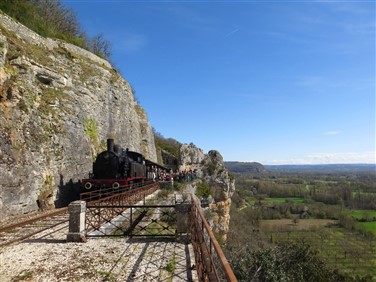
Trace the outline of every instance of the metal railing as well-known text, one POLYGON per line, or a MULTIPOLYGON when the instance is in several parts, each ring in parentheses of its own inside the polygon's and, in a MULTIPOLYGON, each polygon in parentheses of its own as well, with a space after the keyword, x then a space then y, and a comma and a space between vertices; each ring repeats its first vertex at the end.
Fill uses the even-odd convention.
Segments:
POLYGON ((84 200, 88 202, 94 203, 110 201, 111 202, 127 199, 131 194, 135 194, 142 193, 142 191, 148 190, 150 187, 154 187, 158 186, 158 183, 153 181, 144 182, 136 183, 129 185, 125 186, 121 186, 117 188, 110 187, 106 187, 86 192, 80 194, 80 200, 84 200), (134 193, 128 193, 133 192, 134 193))
POLYGON ((136 188, 132 187, 131 190, 121 187, 115 191, 111 188, 107 189, 98 190, 81 194, 81 199, 87 200, 86 211, 86 230, 89 232, 95 230, 99 230, 103 224, 108 223, 115 217, 120 215, 130 206, 134 205, 138 202, 143 200, 144 202, 146 197, 158 189, 158 183, 153 183, 151 184, 136 188))
POLYGON ((231 267, 203 214, 200 207, 192 194, 191 223, 191 240, 194 250, 197 271, 200 281, 237 281, 231 267))
MULTIPOLYGON (((152 184, 136 188, 129 190, 129 187, 121 187, 115 190, 111 188, 89 192, 82 194, 82 199, 87 200, 86 221, 86 231, 95 230, 106 236, 106 232, 100 231, 104 224, 111 224, 112 219, 118 216, 122 216, 124 221, 124 211, 130 208, 129 230, 122 230, 126 233, 131 233, 134 237, 139 233, 132 231, 138 223, 142 221, 144 215, 141 214, 139 220, 133 218, 132 208, 138 209, 143 206, 133 206, 138 202, 145 199, 145 197, 158 189, 159 183, 152 183, 152 184)), ((200 206, 192 194, 191 199, 192 204, 190 210, 190 231, 191 241, 194 251, 197 273, 200 281, 225 281, 238 282, 221 248, 204 216, 200 206)), ((145 225, 140 225, 140 234, 144 235, 150 231, 146 231, 145 225)), ((163 212, 157 218, 166 216, 163 212)), ((165 208, 173 208, 172 205, 165 208)), ((148 208, 155 208, 153 205, 148 208)), ((165 226, 156 226, 159 227, 165 228, 165 226)), ((155 236, 155 234, 150 235, 155 236)))

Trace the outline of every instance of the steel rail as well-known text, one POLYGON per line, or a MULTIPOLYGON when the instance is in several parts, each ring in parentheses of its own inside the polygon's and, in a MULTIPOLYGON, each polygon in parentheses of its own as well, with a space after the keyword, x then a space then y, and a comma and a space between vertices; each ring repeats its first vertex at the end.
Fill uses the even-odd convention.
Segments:
POLYGON ((39 229, 35 231, 22 236, 18 238, 15 238, 11 240, 5 241, 7 242, 0 243, 0 247, 6 246, 16 242, 22 241, 32 236, 47 230, 51 228, 53 228, 63 223, 68 222, 68 220, 63 220, 57 223, 41 229, 39 229))
POLYGON ((117 206, 111 205, 92 205, 89 203, 88 202, 87 208, 124 208, 161 208, 173 208, 176 206, 174 205, 115 205, 117 206))
POLYGON ((4 226, 5 227, 0 227, 0 233, 2 232, 6 232, 13 229, 24 226, 25 225, 33 223, 42 219, 43 219, 61 214, 67 213, 68 209, 69 208, 62 208, 53 212, 44 214, 37 216, 34 217, 27 220, 21 221, 20 222, 4 226))
MULTIPOLYGON (((13 230, 21 227, 25 227, 34 223, 36 223, 45 219, 54 217, 62 214, 66 214, 68 210, 67 208, 63 208, 56 211, 49 213, 37 216, 30 219, 26 220, 13 224, 5 226, 0 229, 0 233, 8 233, 13 230)), ((68 221, 68 219, 63 219, 65 220, 58 220, 58 222, 57 223, 49 224, 45 227, 32 226, 29 228, 36 228, 37 230, 32 231, 26 234, 24 234, 18 237, 8 240, 5 239, 5 241, 0 243, 0 247, 3 247, 9 245, 13 243, 22 241, 30 237, 47 230, 51 228, 53 228, 68 221)), ((17 236, 17 232, 14 232, 16 236, 17 236)), ((0 238, 2 237, 1 235, 0 238)))

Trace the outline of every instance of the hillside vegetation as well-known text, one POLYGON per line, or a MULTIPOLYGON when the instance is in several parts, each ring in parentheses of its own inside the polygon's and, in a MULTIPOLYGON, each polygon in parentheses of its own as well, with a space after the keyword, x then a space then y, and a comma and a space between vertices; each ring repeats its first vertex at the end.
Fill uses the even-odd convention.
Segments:
POLYGON ((103 58, 109 59, 111 52, 111 46, 109 42, 105 40, 103 34, 99 34, 91 38, 82 30, 76 16, 74 11, 64 6, 60 0, 2 0, 0 3, 0 10, 42 36, 51 38, 60 39, 86 49, 103 58))
POLYGON ((158 160, 159 163, 164 164, 169 163, 169 161, 165 159, 167 158, 166 154, 170 158, 176 159, 178 161, 180 158, 180 148, 182 144, 176 140, 172 138, 165 138, 162 134, 158 132, 153 128, 154 137, 158 160))
POLYGON ((266 169, 265 168, 261 163, 253 162, 225 162, 225 165, 227 169, 234 173, 248 173, 261 174, 266 173, 266 169))

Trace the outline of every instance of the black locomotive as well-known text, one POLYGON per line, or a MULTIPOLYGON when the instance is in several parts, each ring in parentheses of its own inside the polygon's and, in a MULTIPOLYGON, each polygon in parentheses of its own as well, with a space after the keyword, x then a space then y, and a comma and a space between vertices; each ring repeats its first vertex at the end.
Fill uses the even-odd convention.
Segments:
POLYGON ((130 185, 134 183, 144 182, 147 178, 147 170, 148 170, 144 156, 140 153, 121 148, 120 146, 114 144, 114 139, 107 139, 107 150, 100 153, 93 164, 93 172, 88 179, 83 179, 82 182, 83 187, 88 190, 102 188, 117 188, 130 185))

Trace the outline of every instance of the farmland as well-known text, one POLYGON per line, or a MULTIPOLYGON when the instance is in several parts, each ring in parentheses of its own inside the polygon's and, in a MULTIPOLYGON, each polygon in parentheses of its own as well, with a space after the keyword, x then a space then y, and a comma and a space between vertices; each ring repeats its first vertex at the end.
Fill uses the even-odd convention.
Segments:
POLYGON ((364 238, 353 232, 344 229, 338 226, 335 220, 309 219, 300 220, 294 223, 290 220, 282 219, 280 220, 268 220, 260 222, 260 227, 267 235, 271 243, 289 242, 298 241, 308 244, 313 248, 317 250, 326 263, 332 267, 348 273, 363 276, 370 274, 376 278, 376 243, 370 238, 364 238))
MULTIPOLYGON (((343 276, 321 281, 376 281, 376 176, 374 171, 307 171, 294 171, 290 170, 281 172, 274 171, 262 174, 235 174, 237 189, 232 198, 233 203, 231 213, 230 230, 228 238, 228 248, 241 250, 245 246, 255 253, 266 250, 273 250, 274 246, 286 243, 291 246, 300 245, 308 246, 312 251, 306 254, 315 254, 313 261, 317 259, 323 263, 329 276, 335 273, 343 276)), ((239 262, 235 256, 233 264, 244 264, 244 259, 239 262)))

